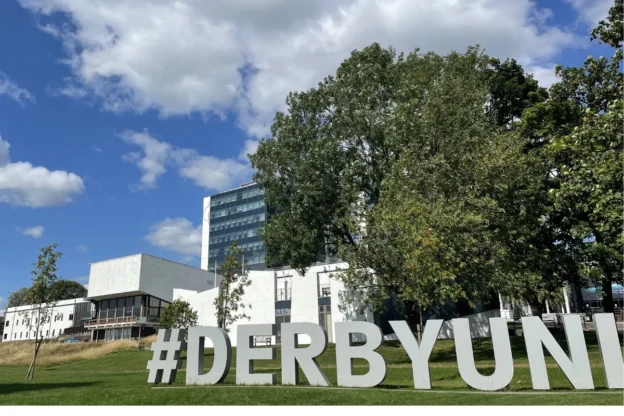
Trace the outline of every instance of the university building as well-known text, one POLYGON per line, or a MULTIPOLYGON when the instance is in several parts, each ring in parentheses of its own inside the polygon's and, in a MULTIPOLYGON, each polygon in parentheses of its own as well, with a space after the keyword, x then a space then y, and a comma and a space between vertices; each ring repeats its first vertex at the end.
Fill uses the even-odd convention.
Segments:
POLYGON ((236 239, 239 246, 245 252, 242 259, 246 270, 262 270, 266 268, 266 249, 265 244, 259 236, 259 232, 268 221, 273 212, 264 202, 264 192, 258 185, 252 182, 248 182, 236 188, 204 198, 203 209, 201 260, 201 268, 218 274, 221 266, 229 254, 229 248, 236 239))
POLYGON ((85 320, 91 317, 93 312, 93 304, 86 298, 79 298, 56 302, 51 305, 28 305, 6 308, 2 341, 23 341, 35 339, 37 328, 39 331, 39 338, 48 339, 54 339, 73 332, 83 332, 85 320))

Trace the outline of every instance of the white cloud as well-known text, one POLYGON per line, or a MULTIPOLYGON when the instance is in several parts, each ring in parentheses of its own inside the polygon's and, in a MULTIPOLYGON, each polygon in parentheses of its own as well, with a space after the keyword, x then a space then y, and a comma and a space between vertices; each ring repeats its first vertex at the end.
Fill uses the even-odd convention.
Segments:
POLYGON ((247 162, 249 161, 248 156, 249 155, 254 154, 257 150, 259 144, 259 140, 246 140, 243 149, 239 155, 239 159, 247 162))
POLYGON ((19 232, 24 235, 32 237, 36 239, 41 238, 44 232, 44 227, 40 225, 37 226, 35 226, 23 229, 18 229, 19 232))
POLYGON ((90 149, 95 152, 100 153, 104 152, 103 151, 102 149, 96 146, 91 146, 90 149))
POLYGON ((9 78, 4 72, 0 71, 0 96, 5 95, 17 102, 23 106, 25 101, 36 102, 35 98, 29 91, 25 89, 20 87, 9 78))
POLYGON ((18 206, 40 207, 61 205, 71 202, 74 195, 84 192, 84 182, 78 175, 64 171, 51 171, 41 166, 35 166, 27 162, 11 162, 9 155, 10 144, 0 137, 0 203, 6 203, 18 206))
POLYGON ((538 80, 540 86, 544 87, 548 89, 555 83, 559 81, 555 74, 555 64, 551 64, 543 66, 528 66, 524 69, 528 72, 533 74, 534 78, 538 80))
POLYGON ((253 171, 248 163, 244 163, 231 159, 220 159, 210 156, 202 156, 194 149, 186 149, 177 147, 153 137, 146 131, 142 132, 125 131, 118 136, 126 143, 140 148, 140 151, 131 152, 124 155, 122 159, 128 162, 136 164, 142 174, 138 187, 143 190, 157 188, 157 179, 167 172, 168 166, 177 169, 178 175, 185 179, 189 179, 196 185, 208 190, 221 190, 233 187, 240 182, 249 179, 253 171))
POLYGON ((198 256, 201 250, 201 226, 195 226, 188 220, 184 218, 165 219, 151 226, 149 234, 144 237, 151 245, 188 256, 198 256))
POLYGON ((599 21, 603 20, 607 17, 609 9, 614 5, 614 0, 564 0, 568 3, 578 12, 579 20, 587 24, 593 28, 597 25, 599 21))
MULTIPOLYGON (((532 0, 293 0, 285 2, 281 0, 138 0, 134 1, 18 0, 41 20, 57 12, 66 13, 73 25, 44 24, 41 29, 62 41, 67 53, 65 63, 72 69, 73 77, 67 84, 65 95, 77 97, 89 96, 100 100, 104 109, 117 112, 128 111, 143 112, 154 108, 163 117, 199 112, 224 117, 233 110, 242 128, 255 137, 266 134, 276 110, 285 110, 284 101, 288 92, 308 89, 334 71, 353 49, 360 49, 375 41, 405 52, 418 48, 443 54, 453 50, 463 51, 470 45, 480 44, 489 54, 501 58, 514 57, 523 65, 539 65, 552 60, 563 48, 577 46, 575 34, 547 25, 553 11, 539 7, 532 0)), ((148 173, 145 180, 149 186, 151 180, 148 173)))
POLYGON ((88 251, 88 247, 84 245, 78 245, 76 248, 77 251, 82 252, 86 252, 88 251))

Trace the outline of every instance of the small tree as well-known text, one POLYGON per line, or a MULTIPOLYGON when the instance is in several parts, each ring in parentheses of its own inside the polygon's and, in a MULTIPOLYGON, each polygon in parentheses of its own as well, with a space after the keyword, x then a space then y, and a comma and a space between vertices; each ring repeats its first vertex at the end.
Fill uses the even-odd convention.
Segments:
POLYGON ((168 329, 175 328, 188 330, 189 327, 197 326, 198 320, 198 315, 196 311, 192 309, 189 303, 181 299, 175 299, 163 312, 161 318, 160 325, 168 329))
POLYGON ((52 285, 59 280, 57 274, 57 262, 62 256, 61 252, 56 251, 57 244, 55 243, 41 249, 37 262, 33 263, 34 269, 30 272, 33 276, 33 284, 28 293, 28 303, 33 305, 33 309, 27 313, 28 317, 26 317, 29 330, 34 332, 35 341, 33 358, 27 373, 26 379, 34 379, 36 361, 43 338, 43 327, 50 319, 56 300, 51 290, 52 285))
POLYGON ((251 284, 246 272, 242 272, 242 264, 237 257, 243 254, 243 251, 235 240, 229 249, 230 253, 226 258, 221 268, 223 276, 218 295, 214 302, 218 324, 218 326, 227 332, 232 324, 241 319, 250 319, 243 310, 248 306, 250 310, 252 305, 246 305, 241 301, 244 294, 245 288, 251 284))

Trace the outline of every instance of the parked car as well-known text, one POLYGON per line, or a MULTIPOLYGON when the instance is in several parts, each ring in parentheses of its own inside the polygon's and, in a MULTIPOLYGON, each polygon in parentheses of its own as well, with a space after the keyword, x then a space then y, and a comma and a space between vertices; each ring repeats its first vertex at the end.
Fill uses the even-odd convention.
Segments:
POLYGON ((80 341, 76 338, 70 338, 65 341, 67 343, 79 343, 80 341))

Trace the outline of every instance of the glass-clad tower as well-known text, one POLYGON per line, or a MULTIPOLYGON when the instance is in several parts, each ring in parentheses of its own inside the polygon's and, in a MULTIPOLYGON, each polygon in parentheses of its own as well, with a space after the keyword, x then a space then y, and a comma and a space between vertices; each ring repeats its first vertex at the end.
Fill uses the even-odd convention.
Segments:
POLYGON ((229 253, 228 249, 235 240, 244 251, 244 262, 246 270, 257 270, 266 268, 266 248, 264 242, 260 240, 259 232, 268 220, 272 211, 264 204, 263 191, 253 182, 243 184, 238 188, 226 191, 204 198, 204 206, 202 236, 201 268, 214 273, 216 267, 218 273, 226 257, 229 253))

